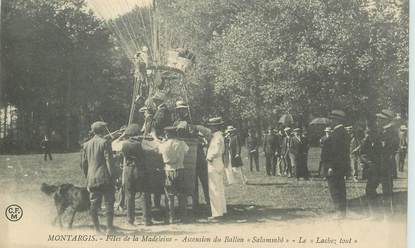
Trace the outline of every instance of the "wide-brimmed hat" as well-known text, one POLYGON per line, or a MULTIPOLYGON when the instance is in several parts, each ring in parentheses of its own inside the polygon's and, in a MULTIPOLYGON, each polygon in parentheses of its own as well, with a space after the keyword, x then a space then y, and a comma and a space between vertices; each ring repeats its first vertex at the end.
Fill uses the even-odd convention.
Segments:
POLYGON ((176 102, 176 107, 174 108, 179 109, 188 109, 189 107, 184 101, 180 100, 179 100, 177 101, 176 102))
POLYGON ((396 114, 392 111, 387 109, 383 109, 381 112, 376 114, 376 118, 377 117, 381 119, 391 120, 394 119, 395 115, 396 114))
POLYGON ((210 126, 214 126, 223 125, 224 123, 223 119, 221 118, 223 117, 213 117, 215 118, 210 118, 208 121, 207 125, 210 126))
POLYGON ((331 132, 332 130, 332 128, 330 127, 326 127, 324 130, 324 132, 331 132))
POLYGON ((339 121, 344 121, 346 119, 346 115, 344 111, 342 110, 332 110, 330 114, 329 113, 329 118, 332 119, 341 120, 339 121))
POLYGON ((140 128, 138 124, 129 124, 124 133, 124 135, 129 137, 134 136, 135 136, 139 135, 140 131, 140 128))
POLYGON ((94 122, 91 126, 91 130, 95 133, 101 133, 105 132, 105 128, 107 127, 107 123, 106 123, 102 121, 96 121, 98 122, 94 122))
POLYGON ((291 128, 289 127, 285 127, 287 128, 284 128, 285 133, 286 132, 291 130, 291 128))
POLYGON ((294 131, 292 132, 299 132, 303 130, 300 128, 296 128, 292 130, 294 131))

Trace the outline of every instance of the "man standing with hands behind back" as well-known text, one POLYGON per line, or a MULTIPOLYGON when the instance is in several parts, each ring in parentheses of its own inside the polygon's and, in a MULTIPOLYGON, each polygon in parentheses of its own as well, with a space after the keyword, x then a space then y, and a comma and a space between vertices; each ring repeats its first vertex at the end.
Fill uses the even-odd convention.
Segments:
POLYGON ((332 199, 337 213, 337 218, 342 218, 346 217, 346 191, 345 178, 348 174, 350 169, 349 144, 350 146, 348 135, 343 124, 347 118, 343 110, 333 110, 329 117, 332 120, 333 132, 323 144, 321 157, 325 174, 327 178, 329 190, 332 199))
POLYGON ((114 169, 112 154, 111 144, 108 140, 104 138, 106 130, 106 123, 101 121, 92 123, 91 128, 95 136, 92 138, 83 145, 81 167, 85 168, 87 180, 87 188, 90 194, 90 203, 91 201, 90 212, 91 216, 96 232, 100 234, 100 226, 98 216, 98 211, 101 206, 102 199, 104 199, 107 221, 107 234, 113 234, 114 230, 113 223, 115 194, 114 175, 114 169))

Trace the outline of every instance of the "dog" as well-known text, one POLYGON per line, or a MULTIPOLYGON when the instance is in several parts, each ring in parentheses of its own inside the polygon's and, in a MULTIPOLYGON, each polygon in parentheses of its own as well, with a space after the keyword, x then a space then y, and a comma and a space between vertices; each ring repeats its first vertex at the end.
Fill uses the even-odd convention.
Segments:
POLYGON ((74 218, 77 212, 82 212, 90 210, 90 204, 89 193, 85 187, 77 187, 71 184, 63 184, 59 186, 42 183, 41 187, 41 191, 49 196, 53 197, 56 209, 57 209, 57 215, 53 222, 54 226, 58 220, 60 227, 63 227, 62 222, 62 216, 66 209, 70 208, 73 211, 68 227, 71 228, 74 220, 74 218))

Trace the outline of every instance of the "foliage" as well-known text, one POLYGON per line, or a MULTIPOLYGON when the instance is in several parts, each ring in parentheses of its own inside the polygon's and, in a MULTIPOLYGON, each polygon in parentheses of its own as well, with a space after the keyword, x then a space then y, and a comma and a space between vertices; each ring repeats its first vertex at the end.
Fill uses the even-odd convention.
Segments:
POLYGON ((115 49, 108 30, 94 15, 85 8, 85 2, 81 0, 33 0, 27 1, 9 0, 4 2, 2 20, 2 49, 3 69, 5 73, 4 82, 4 102, 15 106, 19 109, 20 125, 19 139, 37 145, 39 136, 54 132, 57 138, 62 137, 61 143, 65 143, 67 148, 72 147, 89 128, 89 122, 103 118, 112 121, 111 125, 118 126, 125 121, 128 111, 129 85, 132 80, 130 73, 130 63, 121 57, 115 49))
POLYGON ((368 118, 381 108, 390 108, 405 115, 407 110, 408 72, 408 1, 404 1, 399 5, 393 5, 389 2, 381 1, 374 2, 362 0, 343 1, 339 0, 291 1, 286 0, 270 1, 195 1, 175 0, 164 6, 169 20, 182 20, 171 22, 172 28, 181 39, 187 39, 187 44, 197 55, 198 59, 192 82, 199 85, 200 95, 216 104, 208 108, 201 101, 195 103, 206 114, 219 112, 230 120, 252 120, 256 122, 275 122, 281 114, 288 112, 296 116, 299 125, 305 125, 312 116, 325 116, 331 108, 343 108, 349 113, 350 119, 368 118))

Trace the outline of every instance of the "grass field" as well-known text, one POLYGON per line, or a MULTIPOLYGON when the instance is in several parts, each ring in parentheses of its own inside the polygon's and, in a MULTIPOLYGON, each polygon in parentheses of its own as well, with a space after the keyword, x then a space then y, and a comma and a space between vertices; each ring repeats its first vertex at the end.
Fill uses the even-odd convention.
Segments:
MULTIPOLYGON (((248 227, 250 223, 259 228, 284 223, 305 223, 323 219, 329 216, 333 208, 329 195, 326 180, 313 176, 310 181, 298 181, 292 178, 280 177, 265 177, 264 157, 260 156, 261 172, 249 172, 247 159, 244 154, 244 170, 249 181, 248 185, 236 184, 226 186, 226 196, 229 209, 229 214, 221 225, 237 226, 242 228, 248 227)), ((14 203, 21 205, 25 211, 25 220, 34 223, 42 223, 49 227, 56 213, 52 199, 40 192, 40 183, 45 182, 52 184, 70 183, 81 186, 85 185, 85 180, 79 167, 79 153, 68 153, 66 154, 53 154, 53 161, 45 162, 40 154, 28 155, 0 155, 0 181, 1 207, 14 203)), ((350 219, 361 220, 365 214, 365 202, 364 197, 365 181, 347 182, 347 194, 350 219)), ((404 223, 406 216, 407 181, 406 172, 399 175, 400 179, 395 180, 394 187, 395 220, 404 223)), ((161 224, 149 227, 148 232, 178 234, 184 231, 215 231, 210 225, 206 225, 205 221, 207 214, 202 212, 197 215, 193 224, 187 224, 185 228, 169 227, 161 224)), ((89 228, 91 225, 88 213, 77 214, 74 225, 75 229, 89 228)), ((318 167, 319 149, 311 149, 309 156, 309 168, 313 175, 318 167)), ((121 228, 125 228, 125 214, 118 212, 114 224, 121 228)), ((137 209, 137 214, 142 210, 137 209)), ((105 223, 103 218, 100 223, 105 223)), ((139 213, 137 219, 141 219, 139 213)), ((141 205, 137 204, 137 208, 141 205)))

